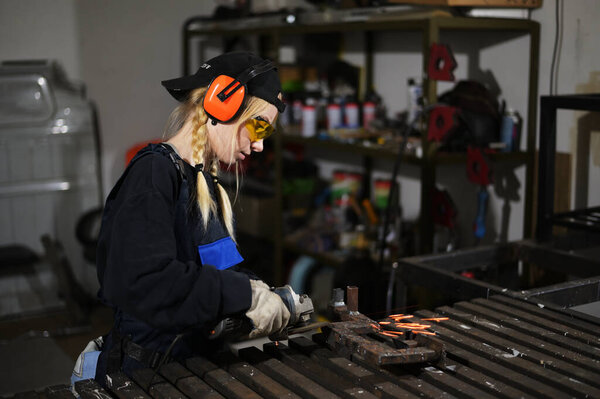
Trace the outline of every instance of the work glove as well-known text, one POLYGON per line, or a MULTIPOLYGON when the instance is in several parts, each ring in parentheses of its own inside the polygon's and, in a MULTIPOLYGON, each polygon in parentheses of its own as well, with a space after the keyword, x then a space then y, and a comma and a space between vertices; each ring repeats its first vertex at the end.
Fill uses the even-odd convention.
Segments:
POLYGON ((245 315, 252 321, 254 328, 249 334, 249 338, 255 338, 269 335, 275 332, 281 332, 288 324, 290 317, 290 313, 279 295, 270 290, 270 287, 260 280, 254 280, 250 279, 252 294, 252 303, 245 315))

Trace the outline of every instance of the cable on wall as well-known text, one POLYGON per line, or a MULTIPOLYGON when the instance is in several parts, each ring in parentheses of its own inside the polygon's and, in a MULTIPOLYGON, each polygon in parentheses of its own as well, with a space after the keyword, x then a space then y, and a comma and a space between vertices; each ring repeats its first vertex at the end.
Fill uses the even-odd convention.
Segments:
POLYGON ((562 45, 564 10, 564 0, 556 0, 555 7, 555 26, 556 24, 555 34, 552 57, 550 75, 550 87, 549 94, 555 96, 558 77, 559 62, 562 45))

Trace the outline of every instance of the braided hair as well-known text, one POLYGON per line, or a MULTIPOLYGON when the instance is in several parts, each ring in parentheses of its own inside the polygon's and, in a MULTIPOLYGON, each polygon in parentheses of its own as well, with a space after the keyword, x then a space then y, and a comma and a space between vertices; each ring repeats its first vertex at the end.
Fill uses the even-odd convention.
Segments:
MULTIPOLYGON (((205 229, 212 214, 217 215, 217 205, 211 196, 207 182, 201 170, 210 174, 217 189, 217 198, 221 210, 224 223, 229 235, 235 240, 232 205, 228 193, 219 181, 219 160, 213 154, 210 147, 207 124, 209 119, 202 105, 202 100, 206 92, 206 88, 200 88, 192 91, 185 102, 181 103, 170 115, 162 139, 167 140, 172 137, 183 128, 186 122, 191 121, 192 131, 192 161, 196 166, 197 173, 196 200, 205 229)), ((231 143, 232 155, 235 150, 241 125, 246 121, 261 114, 268 107, 269 103, 257 97, 250 97, 241 115, 231 124, 232 128, 236 133, 231 135, 231 143)), ((236 190, 236 200, 239 189, 239 165, 235 162, 236 190)))

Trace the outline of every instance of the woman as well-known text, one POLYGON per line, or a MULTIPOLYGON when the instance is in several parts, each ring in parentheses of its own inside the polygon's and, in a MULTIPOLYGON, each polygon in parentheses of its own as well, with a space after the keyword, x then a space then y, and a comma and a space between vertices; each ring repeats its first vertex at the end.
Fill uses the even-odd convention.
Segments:
POLYGON ((135 156, 107 199, 99 239, 97 264, 101 299, 115 309, 114 328, 105 338, 96 369, 96 379, 104 385, 106 375, 122 369, 127 375, 137 368, 155 367, 169 357, 179 360, 196 355, 207 354, 219 346, 207 339, 207 332, 224 317, 247 315, 254 327, 249 337, 263 336, 284 329, 289 319, 289 312, 279 297, 253 275, 234 266, 243 260, 236 248, 231 202, 218 179, 219 161, 237 169, 237 162, 263 149, 263 140, 272 132, 278 113, 283 111, 280 83, 274 64, 250 53, 227 53, 209 60, 193 75, 161 82, 181 104, 173 112, 167 125, 164 143, 148 145, 135 156))

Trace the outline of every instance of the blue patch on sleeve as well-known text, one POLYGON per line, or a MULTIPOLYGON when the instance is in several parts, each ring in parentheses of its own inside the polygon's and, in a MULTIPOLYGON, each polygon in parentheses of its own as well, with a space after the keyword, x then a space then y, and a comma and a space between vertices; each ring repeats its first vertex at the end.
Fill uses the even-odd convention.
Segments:
POLYGON ((224 270, 237 264, 242 262, 244 259, 239 253, 231 237, 226 237, 212 243, 198 246, 198 250, 202 264, 209 264, 214 266, 220 270, 224 270))

